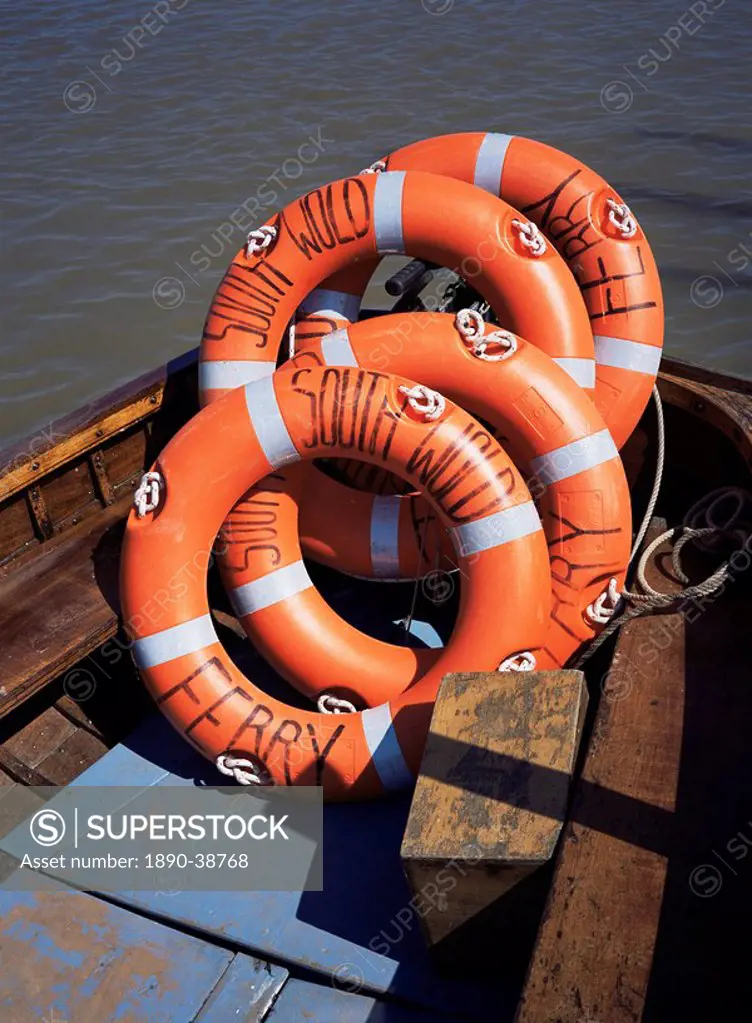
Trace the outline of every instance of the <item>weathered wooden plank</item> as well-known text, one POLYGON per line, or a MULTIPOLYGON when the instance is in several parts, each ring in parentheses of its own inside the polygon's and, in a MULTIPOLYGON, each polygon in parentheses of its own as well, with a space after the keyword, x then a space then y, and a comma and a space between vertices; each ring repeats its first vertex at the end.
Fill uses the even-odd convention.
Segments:
POLYGON ((116 499, 124 488, 130 489, 143 472, 145 467, 149 462, 149 447, 147 421, 143 421, 139 430, 130 430, 101 451, 103 468, 112 484, 113 493, 116 499))
POLYGON ((664 351, 661 362, 661 377, 672 376, 696 382, 701 384, 752 398, 752 379, 726 374, 668 356, 664 351))
MULTIPOLYGON (((602 694, 582 774, 576 788, 548 900, 516 1022, 533 1023, 549 1018, 565 1023, 581 1023, 582 1018, 622 1023, 641 1020, 655 947, 668 862, 668 832, 676 801, 680 765, 685 688, 685 618, 679 613, 634 620, 623 628, 609 670, 600 683, 602 694)), ((648 580, 665 590, 678 588, 676 581, 660 573, 656 566, 662 563, 659 551, 648 580)), ((655 519, 650 535, 657 536, 666 523, 655 519)))
POLYGON ((102 449, 98 449, 88 456, 89 465, 95 481, 99 497, 104 505, 109 505, 113 503, 115 499, 115 494, 113 486, 105 466, 104 457, 102 449))
POLYGON ((4 742, 4 750, 11 753, 28 766, 34 768, 39 766, 46 758, 52 754, 71 736, 76 732, 76 727, 57 710, 53 707, 49 707, 4 742))
MULTIPOLYGON (((582 672, 561 670, 549 672, 458 673, 445 676, 439 691, 401 851, 402 860, 415 899, 428 898, 437 891, 437 876, 449 872, 453 883, 440 892, 440 904, 420 915, 428 943, 434 945, 462 926, 464 944, 472 940, 471 921, 551 858, 562 827, 587 699, 582 672)), ((487 940, 485 933, 477 936, 479 945, 487 940)))
POLYGON ((54 531, 53 523, 47 507, 44 495, 39 486, 30 486, 27 491, 26 496, 36 530, 42 540, 47 540, 53 535, 54 531))
POLYGON ((80 456, 59 469, 52 475, 44 480, 39 488, 43 494, 46 507, 55 533, 63 532, 69 525, 74 525, 91 515, 100 512, 102 505, 95 488, 87 459, 80 456))
POLYGON ((0 769, 12 782, 32 786, 42 786, 50 784, 50 780, 38 770, 28 766, 7 750, 0 746, 0 769))
POLYGON ((104 739, 104 733, 88 712, 87 705, 90 704, 90 699, 83 702, 72 699, 65 691, 56 701, 54 705, 60 712, 64 716, 75 725, 86 729, 99 738, 104 739))
POLYGON ((667 868, 667 848, 662 838, 675 805, 680 756, 684 687, 684 619, 679 615, 663 616, 660 625, 669 638, 658 672, 652 672, 644 651, 655 650, 655 621, 634 621, 626 628, 608 677, 582 777, 559 858, 552 890, 518 1020, 523 1023, 540 1020, 542 1011, 565 1023, 578 1023, 588 1011, 594 1019, 628 1023, 640 1019, 652 963, 667 868), (634 808, 631 822, 624 814, 630 804, 634 808), (650 813, 656 807, 666 814, 650 813), (614 792, 625 799, 614 800, 614 792))
POLYGON ((107 751, 107 745, 86 729, 74 729, 73 734, 54 751, 49 754, 39 765, 39 770, 55 785, 66 786, 103 756, 107 751))
POLYGON ((39 546, 40 540, 36 535, 32 521, 30 508, 25 496, 22 492, 14 498, 0 505, 0 567, 8 560, 21 553, 39 546))
POLYGON ((93 1023, 111 1023, 128 1020, 138 1023, 192 1023, 232 962, 234 954, 83 894, 49 883, 50 891, 24 892, 0 891, 0 955, 3 975, 0 1015, 6 1021, 93 1023))
POLYGON ((0 718, 115 634, 118 625, 116 610, 108 598, 117 592, 117 562, 108 546, 117 549, 119 536, 110 533, 121 521, 129 503, 127 498, 104 511, 94 520, 44 546, 26 563, 0 576, 0 633, 4 639, 0 651, 0 673, 4 690, 0 698, 0 718), (110 585, 105 585, 104 575, 109 571, 110 585))

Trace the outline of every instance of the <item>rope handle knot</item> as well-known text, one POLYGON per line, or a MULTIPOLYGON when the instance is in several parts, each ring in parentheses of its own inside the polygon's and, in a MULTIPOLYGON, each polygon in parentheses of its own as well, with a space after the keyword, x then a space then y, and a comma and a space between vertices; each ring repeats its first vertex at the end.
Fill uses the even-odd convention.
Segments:
POLYGON ((471 351, 473 355, 482 360, 492 362, 502 361, 516 352, 518 347, 517 340, 513 334, 500 329, 485 334, 485 322, 481 314, 477 310, 466 308, 458 311, 455 318, 455 325, 465 344, 471 351), (493 345, 500 346, 501 352, 489 353, 488 348, 493 345))
POLYGON ((277 237, 277 228, 272 225, 264 225, 252 231, 247 235, 246 244, 246 258, 256 255, 268 249, 277 237))
POLYGON ((241 785, 248 786, 271 786, 275 784, 270 773, 260 760, 246 756, 236 756, 226 752, 217 756, 215 763, 216 768, 224 775, 232 778, 241 785))
POLYGON ((499 664, 498 671, 503 672, 510 671, 523 672, 535 670, 537 662, 533 653, 529 651, 523 651, 508 657, 499 664))
POLYGON ((347 700, 339 698, 330 693, 321 693, 317 700, 317 707, 320 713, 330 714, 357 713, 357 708, 353 703, 347 700))
POLYGON ((133 502, 138 518, 142 518, 147 514, 155 510, 159 505, 165 482, 161 474, 155 471, 149 471, 144 474, 135 493, 133 502))
POLYGON ((359 172, 360 175, 369 174, 378 174, 386 171, 387 166, 385 160, 378 160, 373 163, 359 172))
POLYGON ((586 616, 591 624, 606 625, 611 620, 618 610, 622 597, 616 578, 611 578, 607 587, 586 610, 586 616))
POLYGON ((544 254, 547 249, 547 243, 545 238, 536 224, 529 221, 524 222, 518 219, 512 219, 512 227, 516 229, 518 233, 520 242, 530 251, 530 255, 534 257, 538 257, 544 254))
POLYGON ((446 409, 446 399, 440 393, 420 384, 412 386, 400 385, 398 392, 407 396, 407 403, 414 412, 430 422, 436 420, 442 416, 446 409))
POLYGON ((619 203, 615 198, 607 198, 607 206, 609 210, 608 217, 609 221, 622 236, 624 239, 633 238, 637 231, 637 224, 636 219, 629 206, 625 203, 619 203))

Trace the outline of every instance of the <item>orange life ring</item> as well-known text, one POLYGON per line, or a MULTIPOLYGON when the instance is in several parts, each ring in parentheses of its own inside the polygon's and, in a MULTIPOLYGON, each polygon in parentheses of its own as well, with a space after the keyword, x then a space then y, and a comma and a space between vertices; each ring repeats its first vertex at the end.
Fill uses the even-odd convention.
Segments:
POLYGON ((443 265, 460 266, 506 325, 534 343, 554 345, 561 356, 592 357, 592 337, 586 310, 574 280, 558 252, 537 235, 538 246, 529 241, 537 229, 508 204, 464 182, 432 174, 401 171, 347 178, 303 195, 250 235, 248 245, 236 255, 215 294, 204 328, 200 356, 199 381, 202 403, 209 403, 227 390, 273 373, 283 332, 300 304, 326 278, 353 263, 391 253, 405 253, 443 265))
MULTIPOLYGON (((147 686, 170 721, 202 754, 219 763, 234 755, 250 759, 269 781, 280 784, 321 784, 328 799, 366 798, 409 785, 417 772, 439 680, 424 678, 395 699, 366 711, 335 716, 296 709, 266 695, 244 676, 226 654, 217 637, 209 611, 204 577, 189 584, 184 578, 184 565, 201 551, 209 552, 227 512, 255 481, 298 460, 326 455, 331 429, 346 437, 364 435, 359 457, 383 464, 386 456, 414 466, 428 443, 440 442, 448 450, 458 449, 471 460, 468 472, 478 484, 458 502, 456 490, 431 496, 434 507, 450 518, 460 551, 488 564, 487 584, 462 591, 462 620, 483 619, 495 647, 513 652, 540 646, 546 632, 550 596, 546 547, 538 516, 526 488, 500 449, 471 439, 479 427, 464 411, 448 403, 432 423, 405 403, 403 388, 413 386, 403 379, 351 368, 352 401, 344 400, 344 377, 339 375, 339 401, 324 415, 325 395, 335 376, 326 368, 301 366, 239 388, 202 411, 170 441, 145 481, 155 492, 137 495, 139 507, 128 519, 122 554, 121 604, 136 663, 147 686), (157 592, 168 596, 173 580, 181 578, 182 598, 162 601, 163 615, 153 622, 142 613, 157 592), (504 605, 498 600, 497 579, 504 578, 504 605), (490 496, 492 503, 484 519, 475 518, 490 496)), ((462 664, 465 670, 488 669, 488 636, 480 649, 469 650, 462 664)), ((406 470, 416 483, 419 470, 406 470)))
MULTIPOLYGON (((439 680, 448 672, 464 669, 471 659, 493 669, 510 654, 489 632, 484 616, 462 617, 442 652, 384 643, 361 632, 341 619, 316 589, 302 562, 298 524, 298 502, 301 486, 311 467, 307 465, 279 471, 256 484, 231 511, 222 529, 222 552, 217 559, 235 613, 259 652, 289 682, 323 707, 344 700, 356 709, 373 706, 401 693, 418 679, 439 680)), ((481 529, 489 516, 508 504, 505 492, 526 495, 522 478, 490 434, 468 417, 463 425, 462 444, 448 447, 444 413, 435 430, 427 431, 420 452, 407 464, 391 451, 377 463, 403 475, 422 473, 426 462, 447 461, 447 471, 439 474, 442 494, 452 511, 451 518, 439 509, 438 522, 451 533, 458 520, 481 529), (484 456, 491 464, 480 476, 475 463, 484 456)), ((347 367, 323 367, 321 396, 315 422, 321 449, 328 454, 353 454, 374 446, 379 435, 363 425, 358 434, 344 435, 342 421, 364 387, 373 392, 363 396, 367 404, 382 405, 385 375, 347 367)), ((451 548, 467 589, 480 588, 491 600, 498 580, 492 554, 458 554, 451 548)), ((280 370, 279 374, 293 373, 298 389, 307 389, 306 376, 323 365, 320 357, 303 353, 280 370)), ((339 504, 328 507, 334 534, 350 529, 349 517, 341 518, 339 504)), ((388 413, 374 413, 374 423, 388 413)), ((390 420, 384 419, 380 430, 386 431, 390 420)))
MULTIPOLYGON (((588 361, 564 361, 555 334, 541 340, 503 318, 500 322, 539 346, 567 369, 582 386, 595 386, 595 401, 619 449, 632 433, 651 395, 662 353, 664 326, 663 301, 658 271, 647 239, 631 211, 606 181, 579 160, 552 147, 530 139, 498 133, 473 132, 446 135, 419 141, 395 151, 378 165, 389 171, 427 171, 471 183, 505 200, 541 229, 570 266, 586 304, 594 337, 595 367, 588 361)), ((361 297, 375 266, 373 262, 353 267, 324 282, 320 291, 308 296, 301 312, 306 315, 322 308, 334 309, 352 321, 356 318, 361 297)))
MULTIPOLYGON (((553 589, 551 624, 544 648, 536 654, 539 669, 561 667, 599 631, 598 617, 591 610, 613 577, 622 589, 631 546, 631 507, 629 490, 621 460, 600 414, 568 375, 532 344, 472 319, 472 314, 457 314, 474 325, 462 335, 451 314, 414 313, 376 317, 308 342, 305 353, 325 363, 387 371, 417 379, 453 399, 494 428, 514 461, 528 476, 528 485, 539 506, 549 549, 553 589), (508 338, 506 349, 493 338, 508 338)), ((376 495, 347 487, 318 471, 308 471, 300 518, 300 537, 304 555, 355 575, 385 579, 429 577, 428 586, 439 586, 440 576, 431 583, 431 573, 457 565, 447 536, 421 495, 405 497, 376 495)), ((423 463, 420 479, 428 491, 439 488, 452 467, 439 473, 440 459, 423 463)), ((249 621, 249 638, 268 647, 268 639, 249 621)))

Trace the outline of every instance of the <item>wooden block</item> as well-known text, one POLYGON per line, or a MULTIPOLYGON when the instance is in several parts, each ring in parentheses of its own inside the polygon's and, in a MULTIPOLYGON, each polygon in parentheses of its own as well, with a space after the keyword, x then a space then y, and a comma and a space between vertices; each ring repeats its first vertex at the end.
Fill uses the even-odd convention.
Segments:
POLYGON ((684 618, 679 614, 632 621, 623 630, 606 687, 599 709, 584 770, 575 790, 571 820, 567 825, 543 923, 537 941, 517 1020, 526 1023, 548 1018, 573 1023, 588 1019, 628 1023, 641 1019, 660 916, 667 861, 661 840, 670 830, 680 758, 684 679, 684 618), (656 629, 667 630, 672 643, 662 654, 660 672, 651 671, 641 652, 654 650, 656 629))
POLYGON ((467 924, 551 859, 562 827, 587 699, 584 677, 579 671, 562 670, 551 672, 511 673, 462 673, 446 675, 439 692, 401 851, 403 865, 416 900, 436 899, 435 910, 419 913, 428 943, 434 945, 467 924))

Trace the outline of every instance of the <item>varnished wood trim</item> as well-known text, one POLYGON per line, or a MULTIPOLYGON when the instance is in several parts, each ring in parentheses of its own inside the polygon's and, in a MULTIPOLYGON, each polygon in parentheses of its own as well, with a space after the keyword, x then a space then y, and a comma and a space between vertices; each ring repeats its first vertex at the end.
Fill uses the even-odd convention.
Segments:
POLYGON ((661 369, 663 373, 726 390, 752 396, 752 380, 745 379, 717 372, 679 360, 673 359, 664 355, 661 361, 661 369))
POLYGON ((161 406, 168 380, 194 371, 197 353, 192 351, 182 358, 138 379, 107 395, 94 404, 56 422, 38 438, 28 439, 0 453, 0 500, 5 500, 44 475, 66 463, 75 457, 86 453, 122 431, 155 413, 161 406), (38 445, 33 442, 41 439, 38 445))
POLYGON ((22 464, 2 478, 3 498, 11 496, 28 485, 31 480, 38 478, 64 465, 71 459, 85 452, 150 415, 161 405, 164 388, 162 384, 152 392, 136 400, 124 408, 105 416, 95 424, 85 428, 80 432, 60 442, 46 452, 38 455, 33 462, 22 464))
POLYGON ((657 382, 662 399, 672 405, 681 408, 704 420, 729 437, 752 471, 752 398, 741 392, 731 391, 709 384, 702 383, 665 373, 661 373, 657 382))

